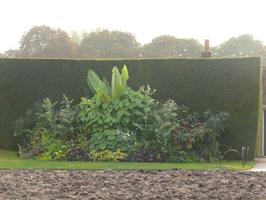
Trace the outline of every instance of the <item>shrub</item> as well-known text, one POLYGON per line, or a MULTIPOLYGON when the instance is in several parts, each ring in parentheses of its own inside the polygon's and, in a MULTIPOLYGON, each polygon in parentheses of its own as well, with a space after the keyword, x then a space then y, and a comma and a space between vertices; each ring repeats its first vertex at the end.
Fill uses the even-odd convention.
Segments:
POLYGON ((122 152, 118 150, 114 152, 113 152, 109 150, 104 150, 106 151, 97 152, 93 151, 90 153, 90 157, 91 157, 93 161, 121 161, 125 159, 126 159, 127 155, 128 154, 122 153, 122 152))
POLYGON ((36 102, 33 104, 33 108, 27 111, 26 112, 23 116, 16 120, 14 124, 14 129, 13 133, 19 140, 20 141, 18 145, 19 149, 19 154, 23 154, 26 153, 31 150, 32 147, 31 142, 34 131, 33 129, 36 128, 36 125, 38 121, 38 118, 36 114, 37 113, 41 112, 42 108, 41 104, 40 102, 36 102))
POLYGON ((79 118, 81 122, 83 132, 90 136, 95 133, 103 132, 104 130, 115 129, 123 130, 127 130, 131 129, 133 121, 139 118, 137 116, 143 115, 143 111, 153 100, 148 92, 152 92, 150 90, 146 90, 142 89, 139 91, 134 91, 130 88, 126 86, 126 81, 128 77, 127 69, 124 65, 121 76, 116 68, 113 69, 112 83, 111 87, 106 83, 99 78, 93 71, 90 71, 88 77, 88 84, 91 89, 96 93, 92 99, 82 98, 80 105, 80 109, 79 118), (111 92, 107 88, 112 88, 111 92), (107 96, 111 93, 113 96, 107 96))
POLYGON ((180 150, 188 152, 192 156, 186 155, 186 157, 190 157, 199 160, 206 160, 211 161, 220 159, 220 145, 218 141, 220 136, 226 132, 228 127, 227 122, 229 118, 229 113, 221 112, 217 114, 214 114, 209 111, 207 111, 201 114, 199 113, 191 113, 190 115, 188 108, 183 107, 184 111, 180 110, 181 114, 178 115, 181 122, 181 126, 176 130, 178 135, 177 142, 180 150))
POLYGON ((38 119, 37 127, 41 129, 48 130, 46 131, 50 133, 55 137, 67 141, 75 138, 77 131, 77 117, 76 106, 73 106, 73 100, 70 100, 64 95, 62 100, 59 105, 57 102, 53 103, 50 99, 47 98, 43 100, 42 108, 41 112, 37 113, 38 119))
POLYGON ((221 112, 216 114, 211 113, 210 111, 206 111, 202 116, 203 127, 204 126, 206 130, 204 136, 199 138, 195 143, 194 146, 195 152, 196 150, 202 159, 207 160, 211 160, 209 161, 217 160, 219 159, 221 155, 220 150, 221 150, 220 143, 218 142, 221 136, 228 130, 228 126, 229 114, 225 112, 221 112))
POLYGON ((50 99, 47 98, 43 100, 41 106, 37 106, 33 111, 28 111, 26 117, 25 115, 24 120, 19 119, 16 123, 14 134, 21 138, 25 137, 19 145, 21 150, 21 154, 27 154, 33 149, 37 146, 41 146, 43 151, 39 158, 47 160, 59 160, 63 158, 65 152, 72 143, 79 143, 78 131, 79 127, 78 128, 77 113, 78 115, 77 107, 73 105, 73 101, 68 99, 64 94, 62 101, 58 105, 57 101, 53 103, 50 99))
POLYGON ((65 153, 65 159, 69 161, 88 161, 90 159, 89 156, 88 151, 84 149, 77 147, 70 149, 65 153))
POLYGON ((107 150, 114 152, 118 150, 127 153, 131 151, 133 141, 132 136, 128 133, 117 130, 105 130, 105 131, 93 134, 90 140, 89 147, 91 152, 92 151, 99 152, 107 150))
POLYGON ((138 117, 142 119, 134 123, 137 140, 139 143, 139 155, 138 153, 136 160, 151 161, 165 161, 171 153, 177 144, 174 143, 175 131, 179 126, 176 116, 177 106, 173 101, 170 100, 162 104, 158 102, 154 102, 152 105, 148 106, 144 109, 144 115, 138 117))
POLYGON ((218 140, 219 136, 226 131, 226 122, 228 118, 228 114, 226 113, 213 114, 208 111, 202 114, 198 113, 193 113, 191 114, 187 108, 183 106, 180 107, 176 105, 174 101, 170 100, 163 103, 156 102, 149 109, 145 110, 145 115, 142 116, 142 120, 134 124, 136 128, 135 130, 139 146, 138 153, 135 155, 134 160, 145 161, 176 161, 199 160, 217 160, 220 156, 220 148, 218 140))
POLYGON ((123 96, 118 100, 113 100, 106 102, 96 95, 91 99, 83 98, 80 104, 80 112, 79 116, 81 123, 82 127, 82 131, 83 131, 89 135, 100 132, 110 129, 130 129, 134 120, 138 118, 139 115, 143 115, 143 110, 149 103, 152 99, 148 96, 147 96, 140 92, 136 92, 128 88, 125 92, 123 96))
MULTIPOLYGON (((36 156, 41 160, 61 160, 64 158, 67 147, 61 140, 57 139, 54 137, 49 133, 42 132, 41 135, 40 141, 37 145, 41 145, 43 149, 43 151, 40 155, 36 156)), ((34 146, 36 146, 35 144, 34 146)))

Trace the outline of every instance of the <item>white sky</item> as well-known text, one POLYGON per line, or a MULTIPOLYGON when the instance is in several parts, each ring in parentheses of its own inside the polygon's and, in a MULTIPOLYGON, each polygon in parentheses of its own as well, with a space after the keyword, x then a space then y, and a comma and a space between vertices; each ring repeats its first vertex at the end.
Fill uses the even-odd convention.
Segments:
POLYGON ((44 24, 54 28, 60 28, 69 32, 73 30, 82 31, 92 31, 98 28, 106 28, 110 30, 118 30, 130 32, 134 34, 139 42, 144 43, 149 42, 153 38, 160 35, 165 34, 173 35, 180 38, 193 38, 198 39, 202 44, 204 39, 210 39, 212 46, 217 45, 233 36, 237 36, 241 34, 251 34, 258 40, 266 41, 266 0, 0 0, 0 22, 1 27, 0 36, 0 53, 12 48, 18 48, 20 39, 23 33, 29 30, 32 26, 44 24))

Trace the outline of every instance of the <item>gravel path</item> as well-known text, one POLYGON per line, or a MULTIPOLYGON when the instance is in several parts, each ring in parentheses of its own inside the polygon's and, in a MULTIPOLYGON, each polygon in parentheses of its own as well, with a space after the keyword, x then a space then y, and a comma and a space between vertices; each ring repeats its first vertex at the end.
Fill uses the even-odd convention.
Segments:
POLYGON ((50 199, 118 199, 124 200, 129 199, 180 199, 184 200, 189 199, 220 199, 224 200, 237 199, 243 199, 266 200, 266 173, 260 172, 225 172, 221 171, 217 172, 201 172, 179 171, 163 171, 159 172, 149 171, 124 172, 112 171, 84 171, 44 170, 0 170, 0 199, 23 199, 39 199, 43 200, 50 199))

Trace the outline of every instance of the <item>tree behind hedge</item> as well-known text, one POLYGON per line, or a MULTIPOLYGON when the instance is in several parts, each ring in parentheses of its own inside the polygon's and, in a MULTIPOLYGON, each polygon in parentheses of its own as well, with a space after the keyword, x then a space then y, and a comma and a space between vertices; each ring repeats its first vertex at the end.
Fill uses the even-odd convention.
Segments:
POLYGON ((106 30, 102 30, 84 34, 80 44, 78 53, 80 57, 91 58, 135 58, 139 57, 139 49, 140 45, 135 38, 133 34, 125 32, 117 31, 110 31, 106 30))
POLYGON ((143 48, 143 57, 154 58, 168 58, 187 57, 200 57, 202 50, 202 46, 197 40, 191 39, 179 39, 173 36, 166 35, 162 35, 153 39, 150 43, 144 45, 143 48))
POLYGON ((251 35, 245 34, 246 35, 241 35, 237 37, 233 37, 223 43, 217 47, 216 47, 214 51, 214 55, 217 57, 253 57, 251 56, 260 57, 266 57, 266 49, 262 41, 254 39, 251 35))
POLYGON ((30 29, 27 33, 23 35, 20 42, 19 57, 37 57, 44 58, 42 57, 59 58, 65 58, 74 57, 75 55, 76 44, 73 42, 66 32, 61 30, 62 29, 53 29, 47 26, 43 25, 41 26, 35 26, 30 29))

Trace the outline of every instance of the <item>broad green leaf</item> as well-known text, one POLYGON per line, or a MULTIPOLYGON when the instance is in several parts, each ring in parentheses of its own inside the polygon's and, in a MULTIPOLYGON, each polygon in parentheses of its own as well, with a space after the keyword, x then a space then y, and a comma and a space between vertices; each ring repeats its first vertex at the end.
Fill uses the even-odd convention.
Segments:
POLYGON ((87 81, 87 83, 92 92, 97 94, 99 95, 108 96, 110 92, 109 91, 107 86, 106 85, 93 70, 90 69, 88 72, 87 81))
POLYGON ((129 78, 128 71, 126 65, 124 65, 122 69, 121 78, 121 87, 123 91, 122 92, 124 91, 127 85, 127 82, 129 78))
POLYGON ((117 67, 114 67, 112 71, 112 97, 113 99, 117 99, 119 96, 119 88, 121 84, 121 79, 119 71, 117 67))

